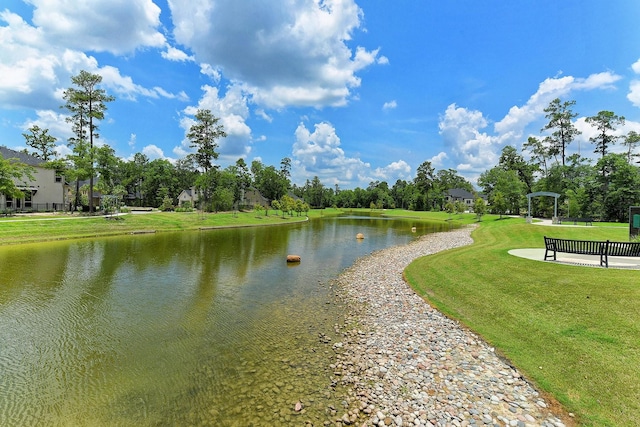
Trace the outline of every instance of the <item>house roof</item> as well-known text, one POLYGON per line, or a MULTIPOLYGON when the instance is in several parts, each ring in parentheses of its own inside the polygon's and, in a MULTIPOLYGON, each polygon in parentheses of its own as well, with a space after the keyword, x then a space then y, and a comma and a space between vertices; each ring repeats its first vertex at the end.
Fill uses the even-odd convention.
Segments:
POLYGON ((448 190, 447 195, 455 199, 475 199, 475 196, 470 192, 464 189, 458 188, 454 188, 456 189, 452 189, 448 190))
POLYGON ((34 156, 21 152, 10 149, 4 146, 0 146, 0 155, 5 159, 10 159, 15 158, 20 162, 32 166, 39 166, 42 164, 42 160, 34 156))

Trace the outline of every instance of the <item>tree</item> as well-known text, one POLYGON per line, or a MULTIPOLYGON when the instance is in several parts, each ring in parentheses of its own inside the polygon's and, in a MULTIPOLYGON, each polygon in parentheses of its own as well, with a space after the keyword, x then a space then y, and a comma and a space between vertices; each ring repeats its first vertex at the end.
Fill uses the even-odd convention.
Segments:
POLYGON ((175 172, 175 168, 172 163, 165 159, 156 159, 146 164, 141 180, 140 191, 144 197, 142 201, 144 206, 159 207, 163 202, 164 198, 168 195, 173 201, 182 189, 177 186, 177 178, 175 172))
POLYGON ((199 109, 195 116, 196 122, 191 126, 187 136, 191 143, 191 148, 196 148, 195 159, 196 163, 206 174, 213 166, 213 160, 217 159, 219 154, 216 150, 218 146, 217 141, 218 139, 226 137, 227 135, 222 124, 218 124, 220 119, 212 115, 211 111, 207 109, 199 109))
MULTIPOLYGON (((92 175, 93 168, 91 162, 91 158, 89 144, 84 140, 77 140, 73 145, 73 152, 67 156, 68 161, 74 166, 67 171, 67 175, 71 180, 75 180, 75 186, 74 209, 83 204, 80 198, 81 194, 80 189, 80 181, 85 180, 92 175)), ((89 203, 89 199, 87 199, 87 204, 89 203)))
POLYGON ((244 197, 245 190, 251 186, 251 175, 247 165, 244 159, 240 158, 236 161, 235 168, 236 178, 238 191, 240 192, 238 199, 242 200, 244 197))
POLYGON ((425 161, 418 167, 416 176, 414 180, 415 187, 424 195, 424 200, 425 202, 423 206, 424 210, 429 210, 431 206, 429 195, 430 190, 434 187, 434 176, 435 170, 432 165, 430 161, 425 161))
POLYGON ((458 188, 466 190, 470 192, 474 192, 473 186, 470 182, 463 177, 459 175, 455 169, 446 169, 437 171, 436 176, 436 181, 441 189, 445 191, 458 188))
POLYGON ((35 125, 34 125, 27 130, 31 133, 24 133, 22 134, 25 139, 27 145, 35 150, 28 154, 41 159, 45 162, 52 160, 56 157, 55 146, 56 138, 48 134, 48 129, 42 129, 35 125))
POLYGON ((506 212, 508 208, 508 203, 506 199, 501 191, 497 191, 493 193, 491 200, 491 205, 493 212, 499 214, 501 219, 506 212))
POLYGON ((486 213, 486 209, 487 207, 485 201, 481 198, 479 197, 475 199, 473 207, 474 213, 476 214, 478 221, 481 221, 482 216, 486 213))
POLYGON ((308 190, 310 205, 317 208, 325 208, 323 198, 324 191, 323 193, 324 186, 320 180, 318 176, 314 176, 308 188, 308 190))
POLYGON ((283 176, 287 179, 290 179, 291 175, 290 170, 291 172, 291 159, 288 157, 286 157, 281 160, 281 167, 280 171, 283 176))
POLYGON ((502 151, 499 161, 499 166, 508 171, 511 170, 515 172, 518 178, 526 186, 525 191, 529 194, 532 190, 534 179, 533 173, 536 167, 528 164, 520 154, 518 154, 516 148, 511 146, 505 146, 502 151))
POLYGON ((88 154, 88 162, 84 162, 82 167, 89 176, 89 212, 93 213, 93 187, 94 173, 93 169, 94 155, 94 139, 99 137, 96 121, 104 119, 104 114, 107 109, 106 103, 113 101, 114 97, 107 94, 104 89, 99 88, 102 76, 82 70, 79 74, 71 78, 72 82, 76 87, 69 88, 63 92, 63 99, 67 102, 64 106, 72 115, 66 119, 71 123, 75 138, 70 138, 70 142, 74 147, 79 146, 78 155, 88 154), (89 139, 88 149, 84 147, 88 133, 89 139))
POLYGON ((213 166, 213 161, 218 158, 219 154, 216 150, 218 146, 217 140, 227 136, 222 125, 218 123, 220 119, 216 117, 207 109, 199 109, 195 115, 195 122, 190 128, 187 136, 191 143, 189 147, 197 149, 193 155, 196 165, 201 168, 202 174, 196 178, 196 187, 199 189, 202 196, 202 201, 207 209, 209 209, 209 202, 212 193, 215 189, 215 182, 218 166, 213 166))
MULTIPOLYGON (((149 163, 149 160, 147 156, 141 153, 135 153, 132 160, 125 162, 121 166, 121 174, 120 179, 121 183, 125 188, 128 194, 132 195, 134 205, 141 206, 145 198, 143 191, 143 184, 149 163)), ((180 161, 178 159, 177 165, 180 161)))
POLYGON ((598 161, 597 168, 606 172, 599 177, 603 189, 601 207, 602 205, 601 218, 605 220, 622 221, 626 221, 628 217, 629 206, 636 204, 640 199, 640 169, 628 163, 624 154, 609 154, 602 158, 598 161))
POLYGON ((449 219, 451 219, 453 214, 455 210, 455 206, 453 202, 451 201, 450 201, 446 203, 444 209, 449 215, 449 219))
POLYGON ((534 137, 529 137, 527 141, 523 144, 522 149, 530 152, 531 156, 531 161, 536 165, 538 169, 543 171, 543 176, 547 176, 548 172, 548 164, 547 162, 550 156, 549 151, 540 140, 534 137))
POLYGON ((627 146, 627 161, 632 164, 632 158, 640 156, 639 154, 633 152, 640 144, 640 134, 635 131, 631 131, 623 138, 623 145, 627 146))
POLYGON ((214 191, 212 197, 212 206, 214 212, 226 211, 230 211, 233 207, 234 199, 234 195, 232 189, 219 186, 214 191))
POLYGON ((252 171, 255 170, 254 174, 255 184, 257 188, 263 196, 270 200, 276 200, 281 198, 288 190, 288 180, 285 180, 280 173, 276 170, 274 166, 270 166, 264 167, 261 163, 254 161, 252 164, 252 171))
POLYGON ((284 218, 284 208, 283 210, 282 207, 281 202, 278 200, 274 200, 271 202, 271 206, 275 211, 280 210, 282 209, 282 215, 284 218))
POLYGON ((26 178, 33 180, 34 169, 30 166, 20 162, 15 159, 6 159, 0 154, 0 193, 6 197, 11 198, 21 198, 25 194, 16 186, 16 181, 21 182, 26 185, 26 178))
POLYGON ((508 211, 512 214, 519 214, 521 204, 524 198, 524 191, 525 187, 524 183, 520 181, 515 170, 507 170, 500 166, 495 167, 482 173, 478 180, 478 185, 483 189, 485 194, 487 194, 491 208, 493 212, 503 214, 508 211))
POLYGON ((290 196, 285 194, 281 197, 280 202, 280 209, 281 209, 283 213, 283 218, 286 211, 288 213, 291 215, 295 208, 296 203, 294 199, 290 196))
POLYGON ((590 141, 596 145, 594 152, 601 154, 601 158, 605 157, 610 146, 614 144, 619 137, 613 135, 616 129, 616 125, 624 125, 625 121, 625 116, 619 116, 610 111, 600 111, 596 116, 586 117, 586 122, 597 129, 598 133, 596 136, 590 138, 590 141))
POLYGON ((575 100, 562 102, 559 98, 555 98, 544 110, 545 116, 549 121, 541 131, 549 130, 553 130, 552 134, 544 138, 549 146, 549 152, 552 156, 560 153, 563 167, 565 164, 565 158, 566 148, 573 140, 577 136, 581 134, 573 125, 572 121, 578 114, 573 112, 571 108, 576 104, 575 100))
POLYGON ((120 159, 115 155, 115 151, 109 145, 104 145, 96 148, 96 172, 99 178, 96 188, 103 194, 113 194, 113 189, 120 181, 119 177, 117 177, 117 172, 120 159))

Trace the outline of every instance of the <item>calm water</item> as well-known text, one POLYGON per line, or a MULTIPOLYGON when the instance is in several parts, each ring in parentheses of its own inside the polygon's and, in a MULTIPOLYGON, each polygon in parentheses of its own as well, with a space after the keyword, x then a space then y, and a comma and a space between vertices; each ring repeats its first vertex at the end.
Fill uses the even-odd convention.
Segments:
POLYGON ((340 339, 333 327, 341 321, 342 308, 328 282, 359 257, 385 247, 406 243, 417 236, 434 231, 437 225, 397 220, 350 217, 319 220, 297 225, 131 236, 0 248, 0 426, 62 425, 109 426, 209 425, 232 426, 319 423, 328 419, 327 406, 339 408, 344 396, 340 387, 331 387, 333 372, 329 365, 335 360, 331 345, 340 339), (286 254, 300 254, 303 262, 296 266, 286 265, 286 254), (306 405, 303 414, 296 414, 292 408, 298 399, 306 405), (365 240, 355 240, 356 233, 364 233, 365 240))

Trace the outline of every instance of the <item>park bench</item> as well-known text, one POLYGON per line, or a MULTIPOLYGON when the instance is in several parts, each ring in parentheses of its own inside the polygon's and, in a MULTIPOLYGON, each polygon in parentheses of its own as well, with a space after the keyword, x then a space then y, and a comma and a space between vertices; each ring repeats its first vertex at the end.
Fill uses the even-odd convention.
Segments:
POLYGON ((584 222, 586 226, 591 226, 593 221, 592 218, 573 218, 561 217, 559 221, 561 223, 559 224, 573 222, 574 225, 584 222))
POLYGON ((545 261, 551 257, 556 260, 556 252, 586 255, 594 255, 600 257, 600 266, 608 267, 608 256, 631 257, 640 257, 640 242, 595 241, 587 240, 579 240, 552 238, 545 236, 545 261))

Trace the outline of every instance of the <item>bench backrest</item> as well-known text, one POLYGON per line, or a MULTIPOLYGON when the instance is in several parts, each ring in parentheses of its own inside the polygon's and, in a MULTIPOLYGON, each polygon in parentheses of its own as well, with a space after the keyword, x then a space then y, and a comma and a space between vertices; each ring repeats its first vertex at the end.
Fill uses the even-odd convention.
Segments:
POLYGON ((640 257, 640 242, 614 242, 608 241, 607 252, 608 256, 619 256, 640 257))
POLYGON ((640 242, 626 242, 604 241, 576 240, 545 237, 545 245, 547 250, 551 250, 559 252, 595 255, 621 256, 634 257, 640 257, 640 242))
POLYGON ((545 244, 547 249, 560 252, 581 254, 594 255, 598 255, 605 254, 607 242, 586 240, 577 240, 553 238, 549 238, 545 236, 545 244))

